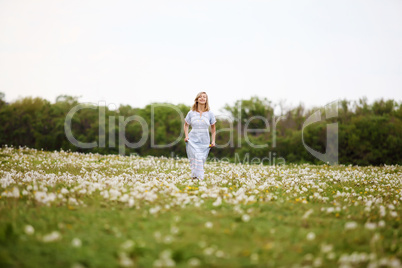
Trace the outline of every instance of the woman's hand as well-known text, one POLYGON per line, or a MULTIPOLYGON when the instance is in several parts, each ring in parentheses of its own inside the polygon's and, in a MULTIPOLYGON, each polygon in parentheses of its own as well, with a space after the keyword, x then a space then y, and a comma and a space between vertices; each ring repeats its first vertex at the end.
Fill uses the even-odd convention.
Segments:
POLYGON ((188 142, 189 139, 188 134, 189 136, 188 131, 189 123, 188 125, 186 121, 183 126, 184 128, 185 139, 183 140, 186 142, 188 142))
POLYGON ((215 142, 212 142, 210 145, 211 149, 213 147, 215 147, 215 142))

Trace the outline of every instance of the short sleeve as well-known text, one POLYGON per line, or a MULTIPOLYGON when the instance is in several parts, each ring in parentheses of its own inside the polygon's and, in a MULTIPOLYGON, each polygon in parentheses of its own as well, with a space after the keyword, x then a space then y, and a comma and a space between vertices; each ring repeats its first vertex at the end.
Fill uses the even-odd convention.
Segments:
POLYGON ((214 125, 216 123, 216 119, 214 114, 211 112, 209 112, 210 116, 209 121, 210 119, 210 125, 214 125))
POLYGON ((189 111, 186 116, 185 118, 185 122, 188 124, 191 124, 191 115, 190 117, 191 111, 189 111))

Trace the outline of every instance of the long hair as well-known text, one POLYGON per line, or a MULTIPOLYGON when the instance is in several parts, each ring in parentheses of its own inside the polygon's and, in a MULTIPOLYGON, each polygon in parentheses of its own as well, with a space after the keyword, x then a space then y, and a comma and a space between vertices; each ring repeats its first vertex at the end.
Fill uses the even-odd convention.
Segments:
POLYGON ((198 111, 198 98, 202 95, 200 94, 205 94, 206 96, 205 110, 203 111, 209 111, 210 109, 208 100, 208 96, 206 92, 201 92, 199 93, 198 93, 194 101, 194 103, 191 109, 193 111, 198 111))

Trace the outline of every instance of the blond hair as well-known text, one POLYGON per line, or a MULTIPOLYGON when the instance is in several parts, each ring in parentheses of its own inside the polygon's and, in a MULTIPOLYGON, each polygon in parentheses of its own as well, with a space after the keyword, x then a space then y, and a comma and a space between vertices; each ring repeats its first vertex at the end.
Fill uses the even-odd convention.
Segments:
POLYGON ((205 94, 206 96, 205 110, 203 111, 209 111, 210 109, 208 100, 208 96, 206 92, 199 92, 196 97, 194 101, 194 103, 191 109, 193 111, 198 111, 198 98, 202 95, 200 94, 205 94))

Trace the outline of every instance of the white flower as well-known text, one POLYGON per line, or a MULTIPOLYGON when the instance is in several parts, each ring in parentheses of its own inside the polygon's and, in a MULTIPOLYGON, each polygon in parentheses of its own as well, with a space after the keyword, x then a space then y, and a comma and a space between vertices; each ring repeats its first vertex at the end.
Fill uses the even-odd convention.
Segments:
POLYGON ((82 243, 80 239, 78 238, 74 238, 72 241, 72 246, 75 247, 81 247, 82 243))
POLYGON ((398 213, 394 211, 391 211, 389 212, 391 217, 397 217, 398 215, 398 213))
POLYGON ((306 211, 302 218, 305 219, 306 219, 313 213, 313 209, 308 209, 310 210, 306 211))
POLYGON ((373 230, 376 229, 377 225, 375 224, 377 223, 367 222, 366 221, 365 228, 369 230, 373 230))
POLYGON ((316 236, 314 232, 309 232, 306 237, 308 241, 309 239, 310 241, 315 239, 316 236))
POLYGON ((129 195, 127 194, 125 194, 121 196, 119 200, 121 202, 128 202, 129 200, 129 195))
POLYGON ((72 197, 69 197, 68 202, 70 205, 78 205, 78 203, 76 199, 72 197))
POLYGON ((126 241, 120 246, 122 250, 127 251, 134 247, 135 243, 131 240, 128 240, 126 241))
POLYGON ((86 267, 81 264, 79 263, 74 263, 71 267, 72 268, 84 268, 86 267))
POLYGON ((154 238, 158 241, 160 241, 162 237, 161 233, 158 231, 157 230, 154 234, 154 238))
POLYGON ((333 249, 333 245, 329 244, 324 244, 326 243, 322 244, 321 245, 321 252, 326 253, 328 253, 332 251, 333 249))
POLYGON ((62 188, 60 192, 62 194, 68 194, 69 192, 66 188, 62 188))
POLYGON ((329 252, 327 256, 328 259, 331 260, 335 259, 336 256, 334 252, 329 252))
POLYGON ((154 261, 153 266, 156 267, 163 267, 163 262, 160 260, 158 259, 154 261))
POLYGON ((215 250, 211 247, 207 248, 205 248, 203 252, 205 255, 212 255, 214 251, 215 250))
POLYGON ((13 187, 13 188, 12 192, 11 197, 18 198, 20 197, 20 193, 18 188, 17 187, 13 187))
POLYGON ((49 242, 53 242, 58 240, 61 239, 61 234, 57 231, 53 231, 53 232, 48 234, 44 236, 43 235, 42 241, 46 243, 49 242))
POLYGON ((345 229, 348 230, 357 228, 358 224, 357 226, 357 223, 352 221, 353 222, 347 222, 345 225, 345 229))
POLYGON ((132 267, 134 264, 132 260, 128 257, 126 253, 122 252, 120 253, 119 254, 119 264, 123 267, 132 267))
POLYGON ((164 251, 160 253, 160 255, 159 259, 155 260, 153 266, 156 267, 173 267, 176 265, 174 261, 174 260, 171 259, 171 251, 169 250, 164 250, 164 251))
POLYGON ((172 226, 171 229, 171 233, 173 234, 177 234, 179 232, 179 228, 175 227, 177 226, 172 226))
POLYGON ((153 208, 148 209, 150 210, 148 211, 152 214, 156 214, 160 209, 160 208, 161 207, 157 206, 153 208))
POLYGON ((224 252, 220 250, 218 250, 217 252, 216 250, 215 256, 219 258, 225 257, 224 256, 224 252))
POLYGON ((322 259, 320 257, 316 257, 318 258, 314 259, 313 266, 316 267, 321 267, 322 265, 322 259))
POLYGON ((171 244, 173 241, 173 237, 169 235, 167 235, 164 239, 164 243, 167 244, 171 244))
POLYGON ((308 261, 312 261, 314 256, 315 255, 313 255, 310 253, 309 253, 304 256, 304 260, 308 261))
POLYGON ((252 253, 254 254, 251 254, 250 258, 253 263, 254 263, 258 262, 259 258, 258 254, 256 253, 252 253))
POLYGON ((242 217, 242 221, 247 222, 251 221, 250 220, 250 216, 247 214, 243 214, 242 217))
POLYGON ((221 197, 218 197, 214 203, 213 202, 213 206, 220 206, 222 204, 222 200, 221 197))
POLYGON ((211 222, 206 222, 205 225, 205 227, 210 229, 211 228, 213 227, 213 223, 211 222))
POLYGON ((33 226, 29 225, 26 225, 24 229, 25 233, 29 235, 35 234, 34 233, 35 231, 33 226))
POLYGON ((160 255, 160 259, 167 259, 171 258, 171 254, 173 253, 169 250, 165 250, 161 252, 160 255))
POLYGON ((327 209, 327 213, 330 213, 334 212, 335 208, 334 210, 334 207, 328 207, 327 209))
POLYGON ((201 264, 200 260, 196 258, 191 258, 190 260, 189 258, 188 265, 192 267, 200 266, 201 264))

